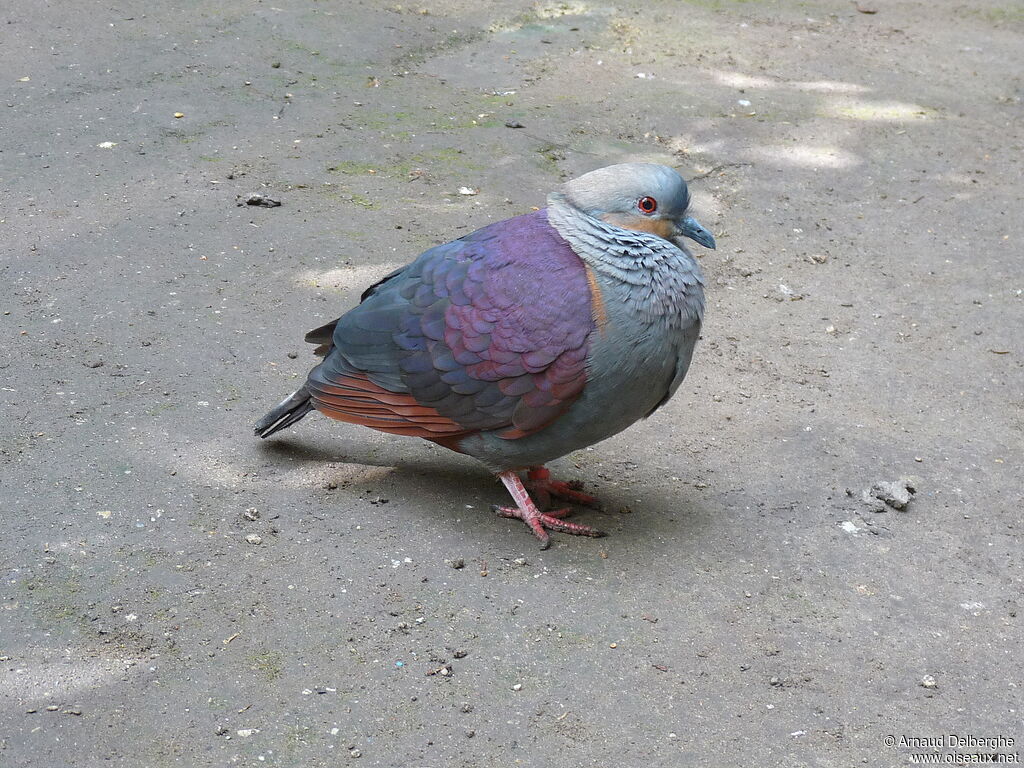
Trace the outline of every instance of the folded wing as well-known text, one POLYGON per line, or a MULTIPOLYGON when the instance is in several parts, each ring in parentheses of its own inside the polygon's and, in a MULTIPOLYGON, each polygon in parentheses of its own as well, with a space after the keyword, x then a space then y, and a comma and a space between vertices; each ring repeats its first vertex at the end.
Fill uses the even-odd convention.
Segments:
POLYGON ((588 339, 594 328, 591 290, 582 261, 549 225, 544 210, 489 226, 457 241, 433 248, 365 293, 363 302, 344 316, 308 335, 327 354, 323 363, 311 372, 308 385, 315 407, 330 416, 388 432, 427 438, 454 448, 465 435, 492 429, 511 440, 540 430, 566 410, 585 388, 588 339))

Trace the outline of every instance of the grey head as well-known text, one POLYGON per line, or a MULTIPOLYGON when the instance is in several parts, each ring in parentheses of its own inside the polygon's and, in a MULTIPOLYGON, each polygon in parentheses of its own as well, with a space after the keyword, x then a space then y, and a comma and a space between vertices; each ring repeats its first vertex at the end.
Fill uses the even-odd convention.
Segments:
POLYGON ((671 241, 681 237, 688 237, 708 248, 715 249, 715 237, 688 214, 690 195, 685 180, 673 169, 663 165, 647 163, 627 163, 602 167, 563 184, 562 193, 571 205, 588 215, 624 228, 652 233, 671 241))

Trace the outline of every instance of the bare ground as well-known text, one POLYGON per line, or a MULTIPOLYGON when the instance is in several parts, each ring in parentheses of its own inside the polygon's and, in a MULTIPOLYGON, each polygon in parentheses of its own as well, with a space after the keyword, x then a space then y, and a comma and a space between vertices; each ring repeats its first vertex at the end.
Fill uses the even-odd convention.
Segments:
POLYGON ((768 2, 717 0, 545 4, 428 0, 410 5, 232 0, 221 3, 26 3, 0 12, 0 219, 3 291, 0 591, 0 763, 4 766, 798 766, 909 765, 911 749, 886 746, 885 736, 1006 735, 1022 750, 1021 560, 1024 381, 1021 183, 1024 12, 1019 2, 874 2, 768 2), (709 284, 708 322, 693 370, 677 397, 652 419, 552 467, 604 497, 609 511, 582 516, 613 534, 601 541, 562 538, 541 554, 523 526, 488 512, 505 491, 472 461, 431 446, 313 417, 268 444, 252 439, 250 423, 295 386, 313 362, 301 334, 354 305, 363 286, 429 246, 538 205, 562 178, 625 158, 669 162, 691 179, 698 213, 720 244, 702 257, 709 284), (859 496, 874 483, 913 475, 917 494, 905 511, 874 512, 859 496), (253 191, 282 201, 278 209, 235 205, 253 191))

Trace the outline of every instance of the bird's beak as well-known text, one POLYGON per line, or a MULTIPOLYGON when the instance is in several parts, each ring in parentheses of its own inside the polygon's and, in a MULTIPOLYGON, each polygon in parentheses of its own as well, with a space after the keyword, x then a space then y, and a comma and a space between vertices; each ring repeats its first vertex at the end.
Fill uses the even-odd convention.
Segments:
POLYGON ((677 232, 678 236, 688 237, 706 248, 712 249, 716 249, 716 243, 713 235, 692 217, 686 217, 677 223, 677 232))

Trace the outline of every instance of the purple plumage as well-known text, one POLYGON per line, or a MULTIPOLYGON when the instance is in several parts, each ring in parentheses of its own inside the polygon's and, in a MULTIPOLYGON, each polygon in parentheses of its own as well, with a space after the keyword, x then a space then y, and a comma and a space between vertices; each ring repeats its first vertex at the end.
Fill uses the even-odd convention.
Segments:
POLYGON ((308 385, 314 406, 329 416, 397 433, 432 439, 457 450, 454 439, 483 430, 501 430, 502 437, 517 438, 542 428, 566 409, 584 388, 587 339, 594 326, 585 265, 550 225, 543 210, 487 226, 463 238, 428 250, 411 264, 387 277, 367 293, 363 302, 336 322, 331 339, 333 346, 323 363, 310 374, 308 385), (385 392, 368 391, 366 381, 385 392))

